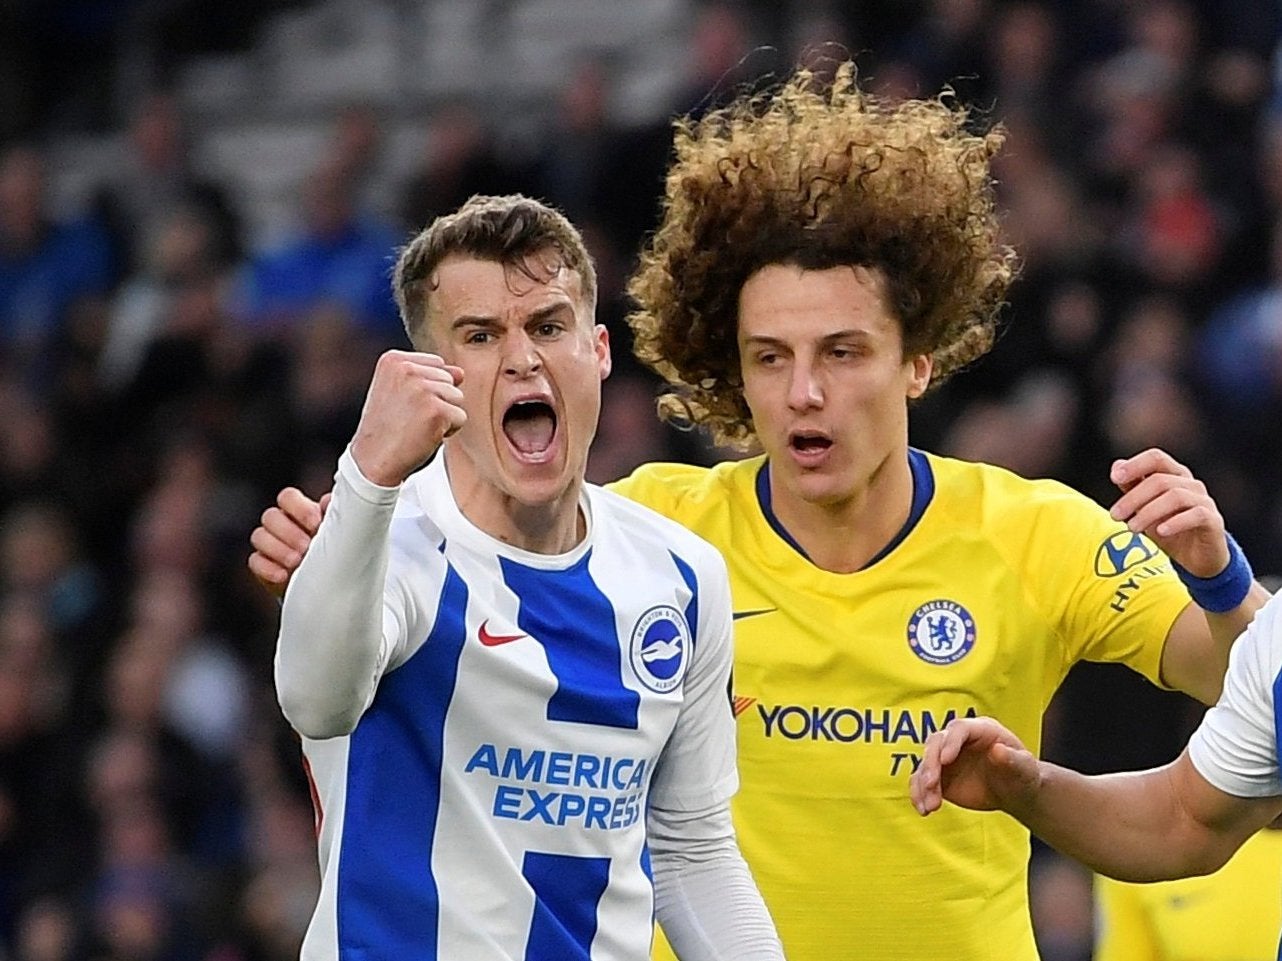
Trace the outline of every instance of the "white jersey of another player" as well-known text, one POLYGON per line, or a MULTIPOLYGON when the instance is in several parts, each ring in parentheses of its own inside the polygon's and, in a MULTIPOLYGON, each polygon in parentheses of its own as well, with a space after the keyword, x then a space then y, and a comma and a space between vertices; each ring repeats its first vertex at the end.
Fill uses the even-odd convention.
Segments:
POLYGON ((580 506, 589 524, 585 539, 569 553, 552 556, 521 551, 482 532, 459 513, 440 457, 394 492, 363 479, 349 453, 341 460, 333 503, 287 599, 275 671, 283 705, 307 701, 324 675, 291 609, 327 610, 341 594, 382 614, 381 637, 351 637, 350 645, 374 645, 379 651, 375 673, 337 670, 356 725, 349 735, 302 741, 317 796, 322 891, 301 955, 306 959, 447 959, 451 961, 645 961, 655 904, 646 839, 647 809, 694 813, 725 802, 735 790, 734 729, 728 697, 731 621, 725 565, 715 550, 687 530, 615 495, 586 484, 580 506), (387 557, 387 573, 366 570, 370 557, 387 557))
POLYGON ((1282 729, 1278 690, 1282 680, 1282 595, 1277 595, 1260 609, 1245 633, 1234 644, 1221 698, 1207 713, 1189 743, 1190 758, 1198 772, 1213 786, 1236 797, 1268 797, 1282 795, 1282 779, 1279 772, 1279 733, 1282 729))

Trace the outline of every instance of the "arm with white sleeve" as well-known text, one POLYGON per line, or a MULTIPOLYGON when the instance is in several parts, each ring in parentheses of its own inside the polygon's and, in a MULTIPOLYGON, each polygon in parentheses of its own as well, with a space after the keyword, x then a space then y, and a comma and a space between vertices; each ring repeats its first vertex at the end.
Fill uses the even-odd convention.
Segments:
POLYGON ((362 475, 349 450, 340 458, 332 504, 286 594, 275 660, 275 679, 279 702, 286 718, 300 734, 317 740, 350 734, 373 699, 380 678, 406 642, 411 626, 423 635, 422 614, 415 611, 412 597, 388 579, 391 522, 400 488, 375 485, 362 475))
POLYGON ((737 787, 734 722, 728 695, 732 653, 732 626, 729 585, 720 557, 702 580, 699 644, 685 680, 685 699, 681 715, 656 769, 648 816, 648 838, 652 861, 655 892, 655 915, 680 961, 780 961, 784 957, 776 929, 737 843, 730 816, 729 799, 737 787))
POLYGON ((397 577, 388 578, 391 549, 390 529, 401 483, 440 446, 442 439, 465 421, 459 371, 432 354, 388 350, 378 360, 353 441, 340 460, 332 502, 285 596, 275 663, 276 692, 285 716, 300 734, 317 740, 350 734, 371 702, 382 674, 403 654, 407 637, 422 634, 424 613, 397 577))

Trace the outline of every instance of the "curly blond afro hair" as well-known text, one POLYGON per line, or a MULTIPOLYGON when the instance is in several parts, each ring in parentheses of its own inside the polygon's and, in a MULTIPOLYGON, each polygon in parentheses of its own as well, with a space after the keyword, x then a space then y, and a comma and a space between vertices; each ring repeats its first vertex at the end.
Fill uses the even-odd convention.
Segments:
POLYGON ((1016 253, 1001 240, 989 162, 1004 140, 1000 127, 978 135, 967 130, 968 112, 945 95, 932 100, 884 101, 858 88, 853 64, 847 60, 828 84, 802 69, 772 93, 747 96, 696 121, 685 119, 676 123, 676 159, 667 174, 662 223, 642 253, 627 290, 637 306, 629 318, 637 356, 669 382, 659 408, 664 418, 708 427, 718 442, 746 447, 754 438, 751 414, 744 400, 737 344, 737 310, 740 288, 756 270, 772 264, 792 264, 811 270, 852 264, 881 270, 889 305, 901 322, 906 356, 928 352, 933 358, 932 387, 985 353, 993 344, 998 314, 1016 269, 1016 253))

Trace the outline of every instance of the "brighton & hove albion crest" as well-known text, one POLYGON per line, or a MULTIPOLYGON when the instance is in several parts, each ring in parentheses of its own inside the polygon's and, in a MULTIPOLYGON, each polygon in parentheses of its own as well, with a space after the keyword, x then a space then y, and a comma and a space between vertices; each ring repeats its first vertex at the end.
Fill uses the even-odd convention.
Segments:
POLYGON ((973 647, 976 636, 976 629, 973 617, 965 607, 951 600, 940 599, 928 602, 918 607, 909 620, 907 628, 907 636, 910 647, 919 658, 929 663, 944 665, 954 663, 968 654, 973 647))
POLYGON ((659 693, 668 693, 680 684, 686 667, 690 641, 690 631, 682 613, 672 606, 658 606, 645 611, 634 627, 631 635, 630 658, 634 673, 645 687, 659 693))

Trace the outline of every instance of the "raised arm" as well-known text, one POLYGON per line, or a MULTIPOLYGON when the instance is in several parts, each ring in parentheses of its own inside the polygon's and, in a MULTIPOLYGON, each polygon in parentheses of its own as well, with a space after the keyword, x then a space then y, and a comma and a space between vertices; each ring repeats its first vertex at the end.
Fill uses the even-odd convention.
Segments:
POLYGON ((1232 644, 1271 595, 1254 580, 1245 556, 1227 534, 1221 513, 1203 483, 1193 476, 1190 470, 1162 450, 1151 449, 1113 464, 1110 477, 1123 493, 1110 509, 1111 516, 1150 538, 1172 559, 1194 602, 1172 623, 1163 652, 1160 675, 1165 683, 1211 705, 1219 696, 1232 644))
POLYGON ((299 733, 317 740, 351 733, 371 701, 382 673, 410 634, 418 628, 419 604, 393 580, 389 584, 390 526, 401 482, 464 420, 456 372, 433 355, 391 351, 378 361, 355 437, 340 461, 333 501, 324 524, 319 524, 285 596, 275 662, 277 693, 284 714, 299 733))

